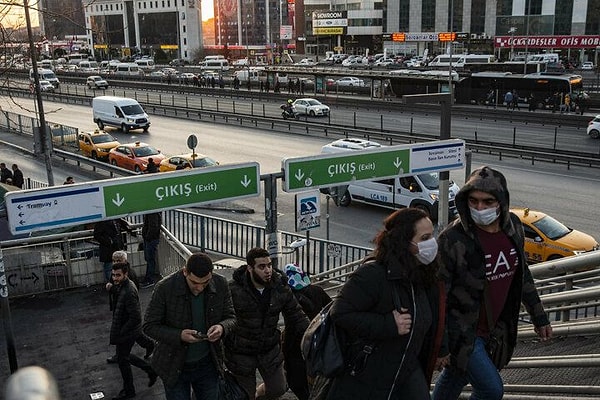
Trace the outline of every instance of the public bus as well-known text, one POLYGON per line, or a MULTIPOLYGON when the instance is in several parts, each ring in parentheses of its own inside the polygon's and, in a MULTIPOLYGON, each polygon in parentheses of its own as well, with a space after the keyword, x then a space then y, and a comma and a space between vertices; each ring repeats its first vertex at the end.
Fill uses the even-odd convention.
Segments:
POLYGON ((65 57, 70 65, 78 65, 82 61, 86 61, 90 60, 90 56, 88 54, 72 53, 65 56, 65 57))
POLYGON ((427 66, 434 67, 449 67, 452 61, 452 66, 458 68, 462 68, 470 64, 486 64, 493 63, 495 59, 494 55, 466 54, 454 54, 451 59, 450 55, 439 55, 434 58, 427 66))
POLYGON ((492 90, 494 91, 493 98, 498 104, 502 103, 505 92, 516 90, 521 102, 527 102, 532 95, 536 102, 536 108, 544 108, 552 103, 554 94, 559 93, 565 94, 569 93, 573 94, 583 91, 582 76, 578 75, 546 72, 530 74, 513 74, 509 72, 479 72, 463 78, 456 83, 455 97, 456 103, 471 104, 484 104, 492 90))

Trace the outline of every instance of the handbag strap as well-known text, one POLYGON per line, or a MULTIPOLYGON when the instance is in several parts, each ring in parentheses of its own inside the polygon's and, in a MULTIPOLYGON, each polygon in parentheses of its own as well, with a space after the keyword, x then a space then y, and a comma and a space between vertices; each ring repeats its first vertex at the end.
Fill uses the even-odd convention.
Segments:
POLYGON ((221 377, 224 377, 225 373, 225 368, 224 370, 223 366, 219 360, 216 353, 215 344, 211 342, 209 347, 213 362, 218 372, 221 377))
POLYGON ((491 331, 494 326, 494 324, 492 318, 492 309, 491 304, 489 283, 487 279, 486 278, 485 282, 483 294, 484 305, 484 309, 486 313, 487 321, 488 325, 488 329, 491 333, 491 331))

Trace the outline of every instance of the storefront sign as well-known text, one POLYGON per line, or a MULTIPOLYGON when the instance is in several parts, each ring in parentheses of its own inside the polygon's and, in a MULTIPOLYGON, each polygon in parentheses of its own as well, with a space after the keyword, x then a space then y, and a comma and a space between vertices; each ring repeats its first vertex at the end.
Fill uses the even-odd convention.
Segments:
POLYGON ((494 40, 494 47, 512 47, 523 48, 526 46, 529 48, 595 48, 600 45, 600 35, 587 35, 583 36, 496 36, 494 40))

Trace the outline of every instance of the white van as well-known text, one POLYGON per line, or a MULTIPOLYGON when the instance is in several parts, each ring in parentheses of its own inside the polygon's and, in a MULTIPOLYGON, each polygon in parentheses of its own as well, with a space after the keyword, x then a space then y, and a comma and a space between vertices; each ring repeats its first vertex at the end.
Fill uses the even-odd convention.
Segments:
POLYGON ((259 80, 265 73, 264 67, 251 67, 248 69, 242 69, 235 72, 233 76, 236 76, 241 83, 245 83, 249 80, 253 82, 258 82, 259 80))
POLYGON ((225 59, 217 59, 215 60, 210 60, 204 61, 200 64, 201 70, 229 71, 229 64, 227 60, 225 59))
MULTIPOLYGON (((344 207, 349 205, 353 202, 360 202, 386 208, 395 209, 407 207, 419 208, 428 213, 434 221, 438 219, 439 179, 438 173, 424 173, 419 175, 397 177, 373 181, 358 181, 348 185, 329 189, 330 194, 337 192, 338 199, 337 204, 344 207)), ((357 151, 382 147, 379 143, 366 140, 349 138, 351 139, 341 139, 322 147, 322 153, 331 153, 347 151, 357 151)), ((455 203, 455 197, 460 188, 453 182, 449 183, 449 216, 452 220, 458 214, 455 203)))
POLYGON ((54 65, 53 60, 47 59, 46 59, 39 61, 37 64, 38 68, 44 69, 48 69, 52 70, 54 69, 54 65))
POLYGON ((111 96, 99 96, 94 98, 92 102, 93 112, 93 121, 97 124, 99 129, 103 130, 105 126, 114 126, 120 128, 124 133, 128 133, 131 129, 143 129, 145 133, 150 128, 150 121, 148 116, 140 105, 135 99, 111 96))
POLYGON ((84 60, 85 61, 80 61, 78 65, 81 72, 99 72, 99 65, 96 61, 92 61, 84 60))
POLYGON ((153 59, 137 59, 139 60, 135 60, 135 62, 142 71, 146 72, 146 71, 150 72, 154 70, 155 68, 155 63, 153 59))
MULTIPOLYGON (((60 82, 53 71, 49 69, 45 69, 42 68, 38 69, 38 76, 40 81, 43 80, 49 81, 54 87, 54 88, 58 88, 60 84, 60 82)), ((34 82, 33 68, 31 68, 29 74, 30 82, 34 82)))
POLYGON ((134 76, 139 76, 141 72, 141 71, 139 67, 136 63, 120 63, 116 65, 115 74, 115 75, 134 76))

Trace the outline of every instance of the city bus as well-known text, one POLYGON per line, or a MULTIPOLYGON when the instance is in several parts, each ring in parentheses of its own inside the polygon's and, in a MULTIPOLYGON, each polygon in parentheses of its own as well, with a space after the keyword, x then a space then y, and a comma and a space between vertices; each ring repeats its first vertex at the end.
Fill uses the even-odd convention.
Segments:
POLYGON ((484 104, 490 92, 494 90, 494 99, 501 104, 505 93, 516 90, 521 102, 526 102, 532 94, 535 99, 537 108, 544 108, 552 103, 552 99, 555 93, 580 93, 583 89, 582 76, 573 74, 566 74, 546 72, 529 74, 513 74, 509 72, 478 72, 464 78, 456 83, 455 98, 457 103, 470 104, 484 104))

